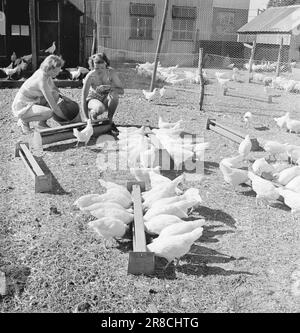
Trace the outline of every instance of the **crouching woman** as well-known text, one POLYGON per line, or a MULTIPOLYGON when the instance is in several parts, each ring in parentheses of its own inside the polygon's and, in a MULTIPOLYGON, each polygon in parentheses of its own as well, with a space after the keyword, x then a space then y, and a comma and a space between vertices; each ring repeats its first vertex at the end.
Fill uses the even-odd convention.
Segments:
POLYGON ((18 119, 18 126, 20 126, 24 134, 30 133, 30 122, 37 121, 39 128, 45 128, 49 127, 46 121, 51 118, 54 112, 57 114, 63 114, 57 103, 61 95, 53 80, 61 70, 61 68, 64 64, 64 60, 60 57, 55 55, 50 55, 44 59, 40 66, 40 68, 34 72, 32 76, 25 81, 15 96, 12 106, 12 112, 18 119))
POLYGON ((122 83, 118 75, 115 70, 109 67, 110 63, 105 53, 98 53, 90 56, 89 62, 91 71, 87 75, 84 81, 82 92, 82 99, 81 118, 85 121, 89 118, 96 121, 98 116, 107 111, 108 113, 108 119, 111 124, 113 121, 113 117, 119 102, 119 95, 123 95, 124 91, 122 83))

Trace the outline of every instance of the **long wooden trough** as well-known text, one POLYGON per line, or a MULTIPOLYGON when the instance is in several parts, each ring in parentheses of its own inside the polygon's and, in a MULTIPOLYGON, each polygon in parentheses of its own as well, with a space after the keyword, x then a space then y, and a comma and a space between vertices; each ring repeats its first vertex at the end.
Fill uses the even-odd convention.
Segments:
POLYGON ((15 156, 21 158, 23 162, 34 182, 34 188, 36 193, 45 192, 50 192, 52 189, 52 176, 50 173, 46 174, 44 172, 30 151, 28 147, 28 143, 22 142, 17 142, 15 156))
MULTIPOLYGON (((86 127, 86 122, 80 122, 78 123, 70 124, 61 126, 44 129, 36 129, 40 134, 42 138, 42 145, 48 144, 55 143, 53 142, 63 141, 71 139, 77 139, 73 134, 73 129, 76 128, 80 131, 86 127)), ((107 121, 96 123, 92 123, 94 132, 93 131, 93 136, 97 137, 102 134, 106 133, 111 130, 112 125, 107 121)))
MULTIPOLYGON (((211 130, 217 133, 238 144, 239 144, 245 139, 245 135, 236 130, 229 127, 218 122, 214 119, 208 119, 210 118, 207 119, 206 128, 207 130, 211 130)), ((264 151, 264 149, 260 146, 258 141, 257 138, 251 138, 252 146, 251 151, 264 151)))
POLYGON ((130 251, 129 255, 128 268, 128 273, 136 275, 144 274, 149 275, 153 274, 155 269, 155 257, 153 252, 147 252, 145 230, 144 226, 142 204, 141 195, 141 191, 145 189, 145 182, 127 182, 127 189, 132 193, 134 210, 134 221, 132 230, 133 234, 133 251, 130 251))

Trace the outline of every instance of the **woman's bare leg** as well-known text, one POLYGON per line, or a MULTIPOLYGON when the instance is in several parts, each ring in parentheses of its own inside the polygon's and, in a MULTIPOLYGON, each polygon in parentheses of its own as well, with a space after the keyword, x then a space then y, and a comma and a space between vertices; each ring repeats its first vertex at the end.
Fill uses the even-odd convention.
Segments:
POLYGON ((111 96, 113 95, 109 95, 108 98, 108 118, 111 123, 115 112, 117 108, 119 101, 119 99, 117 95, 111 96))

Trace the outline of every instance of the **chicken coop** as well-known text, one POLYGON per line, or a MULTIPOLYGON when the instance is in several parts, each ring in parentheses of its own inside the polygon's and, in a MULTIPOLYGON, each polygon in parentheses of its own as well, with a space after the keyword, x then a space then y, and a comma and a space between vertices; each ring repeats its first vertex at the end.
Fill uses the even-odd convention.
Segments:
POLYGON ((33 54, 32 63, 35 68, 43 59, 43 50, 49 48, 55 41, 56 48, 55 53, 62 55, 68 67, 77 66, 80 62, 80 21, 84 11, 84 2, 79 0, 0 0, 0 66, 9 66, 11 54, 16 53, 17 57, 33 54))

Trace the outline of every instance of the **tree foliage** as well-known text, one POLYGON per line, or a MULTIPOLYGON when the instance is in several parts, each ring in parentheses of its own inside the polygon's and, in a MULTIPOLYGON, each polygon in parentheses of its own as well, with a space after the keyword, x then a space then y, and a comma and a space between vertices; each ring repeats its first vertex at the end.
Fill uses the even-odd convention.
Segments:
POLYGON ((298 5, 300 4, 300 0, 269 0, 268 5, 267 3, 267 8, 273 7, 290 6, 294 5, 298 5))

